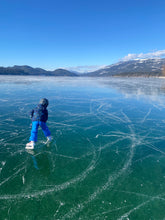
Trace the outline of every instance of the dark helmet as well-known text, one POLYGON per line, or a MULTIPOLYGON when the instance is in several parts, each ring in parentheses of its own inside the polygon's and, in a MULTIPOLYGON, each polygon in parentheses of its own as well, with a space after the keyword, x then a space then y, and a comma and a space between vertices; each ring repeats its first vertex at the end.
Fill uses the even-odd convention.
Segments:
POLYGON ((39 103, 40 104, 46 107, 50 104, 49 103, 48 99, 44 98, 42 98, 39 103))

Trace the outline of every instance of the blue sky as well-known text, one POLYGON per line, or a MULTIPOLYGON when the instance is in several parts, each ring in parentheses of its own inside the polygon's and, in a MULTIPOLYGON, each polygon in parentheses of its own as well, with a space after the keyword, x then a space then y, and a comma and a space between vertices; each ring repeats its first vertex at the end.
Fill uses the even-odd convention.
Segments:
POLYGON ((0 0, 0 66, 27 65, 35 67, 39 67, 52 70, 61 67, 65 68, 74 67, 78 69, 92 69, 99 66, 109 65, 123 59, 129 59, 138 57, 142 58, 146 56, 152 57, 157 53, 160 57, 165 55, 165 0, 0 0))

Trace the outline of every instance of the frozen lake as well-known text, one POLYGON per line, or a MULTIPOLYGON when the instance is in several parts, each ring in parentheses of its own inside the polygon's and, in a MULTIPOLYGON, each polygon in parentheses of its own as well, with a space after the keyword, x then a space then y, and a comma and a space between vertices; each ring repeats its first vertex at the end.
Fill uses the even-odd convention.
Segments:
POLYGON ((71 219, 94 220, 106 219, 111 220, 156 220, 165 220, 165 213, 164 209, 165 203, 165 79, 145 78, 65 78, 10 76, 0 76, 0 219, 23 220, 71 219), (41 130, 39 130, 38 141, 34 151, 25 151, 25 145, 30 137, 31 123, 28 113, 38 104, 40 98, 48 98, 50 104, 48 108, 49 114, 48 125, 54 139, 49 146, 45 145, 45 138, 41 130))

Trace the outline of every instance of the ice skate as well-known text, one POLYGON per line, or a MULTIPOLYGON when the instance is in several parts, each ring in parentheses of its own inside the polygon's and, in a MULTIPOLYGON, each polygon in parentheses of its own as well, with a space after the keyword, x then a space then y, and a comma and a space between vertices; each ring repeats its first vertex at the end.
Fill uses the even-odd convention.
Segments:
POLYGON ((51 142, 53 138, 51 137, 53 136, 48 136, 47 138, 47 142, 51 142))
POLYGON ((47 140, 45 144, 46 144, 47 147, 49 147, 53 138, 51 137, 53 136, 47 136, 47 140))
POLYGON ((32 141, 28 143, 27 142, 25 149, 31 150, 34 149, 35 143, 36 142, 32 141))

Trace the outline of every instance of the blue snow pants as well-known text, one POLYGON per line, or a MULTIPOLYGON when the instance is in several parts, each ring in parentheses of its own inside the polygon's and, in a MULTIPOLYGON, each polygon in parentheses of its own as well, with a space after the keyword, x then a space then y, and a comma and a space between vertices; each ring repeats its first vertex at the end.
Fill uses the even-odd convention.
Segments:
POLYGON ((51 132, 50 132, 48 127, 47 126, 45 122, 39 121, 33 121, 32 124, 31 135, 29 140, 32 141, 37 142, 38 130, 39 125, 41 127, 43 132, 45 136, 46 137, 50 136, 51 132))

